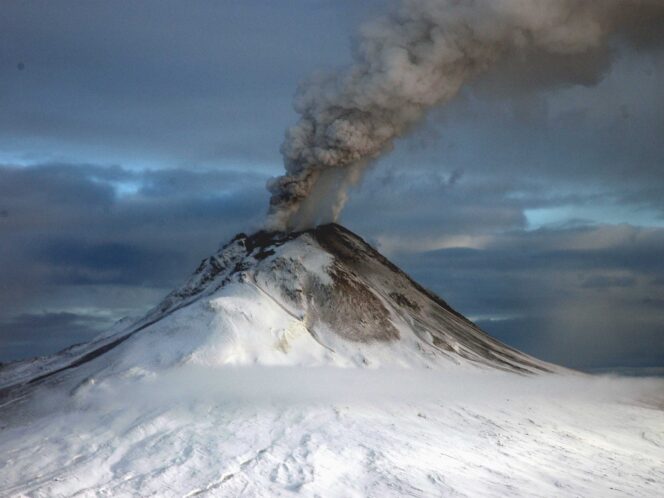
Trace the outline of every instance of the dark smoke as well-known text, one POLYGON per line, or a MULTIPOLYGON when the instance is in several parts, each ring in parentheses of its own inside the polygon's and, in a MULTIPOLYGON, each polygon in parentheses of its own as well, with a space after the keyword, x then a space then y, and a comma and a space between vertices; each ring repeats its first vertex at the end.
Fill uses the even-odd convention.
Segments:
MULTIPOLYGON (((354 64, 342 72, 314 77, 300 86, 295 99, 295 108, 301 117, 298 123, 288 130, 282 149, 286 173, 267 184, 271 195, 268 224, 271 229, 290 230, 336 219, 345 202, 347 188, 359 180, 364 169, 380 155, 390 150, 394 141, 422 119, 428 109, 451 100, 467 82, 497 63, 535 55, 545 61, 582 56, 590 61, 596 56, 605 58, 611 34, 634 38, 635 43, 654 42, 662 38, 661 22, 654 22, 655 28, 643 34, 637 27, 653 25, 653 20, 662 20, 664 0, 402 0, 392 12, 363 26, 354 54, 354 64)), ((568 66, 561 64, 539 73, 547 76, 538 85, 567 78, 568 66)), ((592 75, 594 65, 588 65, 582 84, 597 80, 607 64, 598 63, 592 75)))

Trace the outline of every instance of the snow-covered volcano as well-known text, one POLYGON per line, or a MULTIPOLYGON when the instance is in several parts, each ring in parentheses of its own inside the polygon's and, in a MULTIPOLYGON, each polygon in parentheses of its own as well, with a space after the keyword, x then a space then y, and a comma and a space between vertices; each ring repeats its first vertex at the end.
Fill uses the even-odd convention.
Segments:
POLYGON ((203 260, 189 281, 166 297, 157 307, 136 323, 119 325, 113 332, 89 344, 75 347, 53 357, 6 367, 2 377, 5 391, 65 375, 105 375, 127 371, 148 371, 180 364, 213 365, 303 365, 447 367, 461 365, 528 373, 550 371, 553 367, 512 349, 490 337, 439 298, 416 283, 355 234, 335 223, 296 233, 262 232, 251 235, 239 234, 212 256, 203 260))
POLYGON ((534 359, 494 340, 432 293, 422 288, 353 233, 335 224, 301 232, 240 234, 200 265, 190 279, 138 322, 120 324, 103 337, 52 356, 3 366, 0 376, 0 496, 482 496, 660 496, 664 485, 664 417, 661 381, 596 380, 534 359))

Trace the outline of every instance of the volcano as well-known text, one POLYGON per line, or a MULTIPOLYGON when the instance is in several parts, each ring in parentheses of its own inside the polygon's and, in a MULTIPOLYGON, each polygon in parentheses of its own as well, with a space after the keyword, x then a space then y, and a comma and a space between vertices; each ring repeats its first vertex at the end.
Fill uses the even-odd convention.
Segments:
POLYGON ((492 338, 434 294, 415 282, 357 235, 337 224, 325 224, 312 229, 293 233, 261 231, 252 235, 238 234, 215 254, 203 260, 190 279, 140 320, 88 344, 74 347, 52 357, 6 367, 3 372, 3 394, 47 381, 57 381, 60 376, 99 375, 113 365, 113 371, 148 366, 163 368, 185 363, 209 365, 324 365, 369 367, 398 366, 441 368, 459 365, 524 373, 549 372, 557 368, 508 347, 492 338))
POLYGON ((90 343, 74 346, 53 356, 9 364, 0 368, 0 496, 660 496, 664 478, 661 381, 596 379, 533 358, 496 341, 430 291, 420 286, 355 234, 337 224, 330 224, 295 233, 267 232, 236 236, 215 254, 203 260, 189 280, 138 321, 124 321, 90 343))

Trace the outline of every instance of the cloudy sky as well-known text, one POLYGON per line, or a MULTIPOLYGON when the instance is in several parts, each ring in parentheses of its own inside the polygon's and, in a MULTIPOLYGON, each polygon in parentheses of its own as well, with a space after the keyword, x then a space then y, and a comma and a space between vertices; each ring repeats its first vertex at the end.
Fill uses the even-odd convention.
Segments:
MULTIPOLYGON (((189 275, 198 262, 236 232, 256 230, 264 218, 269 197, 264 183, 283 170, 279 150, 285 129, 297 120, 291 102, 298 83, 316 69, 333 69, 350 63, 354 32, 363 21, 384 10, 386 1, 317 0, 218 2, 27 2, 8 0, 0 22, 0 362, 53 352, 96 335, 123 316, 141 314, 189 275)), ((664 45, 656 40, 661 26, 650 26, 629 42, 617 38, 603 53, 569 59, 507 64, 474 81, 453 102, 430 113, 426 122, 374 165, 353 193, 340 221, 366 239, 412 275, 495 336, 541 358, 578 368, 664 367, 664 92, 664 45), (575 77, 557 80, 550 67, 563 68, 575 77)))

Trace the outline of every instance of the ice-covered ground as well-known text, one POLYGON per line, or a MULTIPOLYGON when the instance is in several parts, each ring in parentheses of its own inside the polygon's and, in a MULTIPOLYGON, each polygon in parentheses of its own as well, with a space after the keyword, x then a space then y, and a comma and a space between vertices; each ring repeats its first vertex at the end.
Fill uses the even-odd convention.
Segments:
POLYGON ((554 374, 527 377, 491 371, 440 371, 409 369, 387 369, 272 367, 203 367, 179 366, 157 375, 113 377, 97 382, 90 381, 71 390, 45 389, 29 400, 1 409, 0 452, 0 496, 378 496, 599 496, 663 497, 664 491, 664 381, 554 374))

